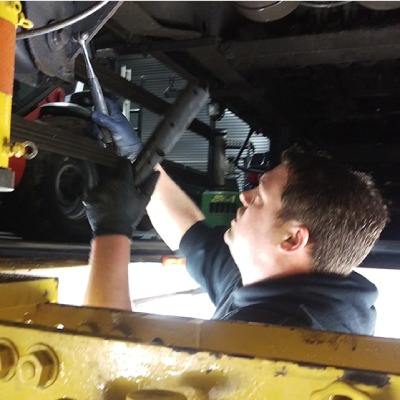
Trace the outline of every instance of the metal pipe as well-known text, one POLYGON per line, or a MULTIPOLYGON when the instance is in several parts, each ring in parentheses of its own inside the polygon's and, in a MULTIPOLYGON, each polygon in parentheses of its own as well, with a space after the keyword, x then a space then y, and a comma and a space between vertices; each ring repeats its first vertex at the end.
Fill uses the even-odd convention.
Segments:
POLYGON ((208 175, 210 184, 214 187, 221 187, 225 185, 225 157, 226 141, 225 139, 227 134, 227 130, 214 130, 215 134, 212 140, 209 141, 208 164, 208 175))
POLYGON ((194 83, 189 83, 180 95, 174 105, 171 105, 164 117, 159 123, 152 136, 146 143, 141 153, 133 165, 136 186, 142 184, 152 171, 155 165, 159 162, 170 152, 184 132, 206 102, 209 96, 208 90, 194 83))

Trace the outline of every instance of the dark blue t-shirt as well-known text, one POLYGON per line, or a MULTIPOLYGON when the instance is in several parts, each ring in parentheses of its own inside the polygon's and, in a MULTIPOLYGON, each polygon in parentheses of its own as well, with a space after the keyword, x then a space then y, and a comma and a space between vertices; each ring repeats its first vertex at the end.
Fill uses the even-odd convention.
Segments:
POLYGON ((186 258, 187 269, 191 276, 206 290, 216 307, 213 319, 243 321, 292 326, 296 326, 322 330, 370 335, 374 333, 376 318, 375 302, 378 294, 377 289, 371 282, 354 271, 347 277, 331 274, 302 274, 270 279, 243 287, 239 271, 223 238, 225 228, 210 228, 203 222, 198 222, 189 229, 183 237, 180 244, 180 251, 186 258))

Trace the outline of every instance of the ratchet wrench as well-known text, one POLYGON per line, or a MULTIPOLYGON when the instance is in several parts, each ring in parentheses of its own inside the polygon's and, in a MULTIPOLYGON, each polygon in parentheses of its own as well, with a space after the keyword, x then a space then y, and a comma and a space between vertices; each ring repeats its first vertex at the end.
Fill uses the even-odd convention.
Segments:
MULTIPOLYGON (((87 32, 78 32, 75 37, 75 38, 82 48, 84 58, 86 66, 90 89, 95 109, 105 114, 109 114, 107 106, 105 102, 103 93, 98 79, 94 72, 93 68, 90 61, 86 46, 86 41, 89 36, 87 32)), ((102 140, 105 145, 113 143, 112 137, 109 131, 105 128, 101 128, 102 136, 102 140)))

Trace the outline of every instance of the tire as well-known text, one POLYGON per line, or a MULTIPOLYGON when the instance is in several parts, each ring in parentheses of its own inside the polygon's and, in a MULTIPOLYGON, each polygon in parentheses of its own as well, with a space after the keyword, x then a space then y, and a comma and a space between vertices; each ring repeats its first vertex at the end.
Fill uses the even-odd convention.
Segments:
MULTIPOLYGON (((88 242, 91 238, 91 230, 86 217, 84 206, 82 202, 85 191, 97 184, 99 175, 98 168, 94 163, 87 161, 43 151, 39 152, 35 159, 28 161, 24 175, 20 184, 11 195, 7 202, 8 215, 13 222, 13 231, 27 240, 63 241, 68 242, 88 242)), ((71 136, 76 135, 89 137, 92 127, 90 123, 79 118, 62 116, 49 118, 45 120, 56 126, 66 129, 71 132, 71 136)))
POLYGON ((90 162, 43 152, 39 158, 31 161, 28 165, 22 182, 15 192, 17 199, 16 203, 21 211, 19 215, 20 222, 16 230, 24 239, 31 240, 61 241, 72 242, 88 242, 91 237, 91 230, 86 217, 84 206, 82 202, 85 192, 98 183, 98 173, 95 165, 90 162))

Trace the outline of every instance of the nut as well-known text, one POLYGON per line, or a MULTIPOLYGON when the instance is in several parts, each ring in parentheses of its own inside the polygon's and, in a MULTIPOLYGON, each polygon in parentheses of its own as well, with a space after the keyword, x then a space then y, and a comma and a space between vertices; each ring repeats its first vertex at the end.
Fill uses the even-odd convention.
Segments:
POLYGON ((18 354, 13 344, 9 341, 5 339, 0 339, 0 379, 10 379, 14 375, 17 362, 18 358, 18 354))
POLYGON ((21 382, 25 384, 29 384, 40 387, 45 388, 51 385, 57 378, 59 370, 59 366, 57 358, 51 349, 44 345, 37 345, 29 349, 29 353, 20 357, 18 364, 17 373, 21 382))

